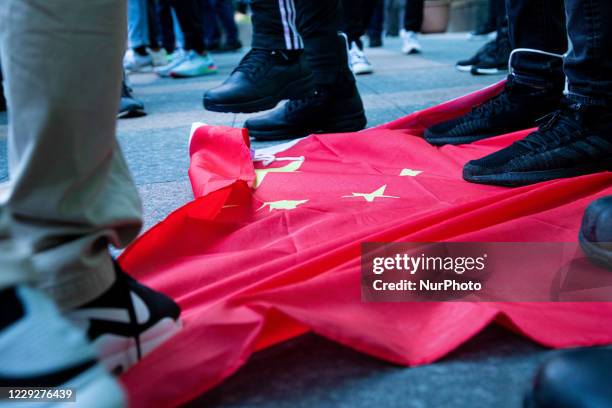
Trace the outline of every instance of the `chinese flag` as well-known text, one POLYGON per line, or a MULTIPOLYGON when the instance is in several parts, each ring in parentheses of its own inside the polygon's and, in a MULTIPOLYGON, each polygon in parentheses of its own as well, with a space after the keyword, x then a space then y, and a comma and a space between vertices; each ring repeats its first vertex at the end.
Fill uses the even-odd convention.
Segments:
POLYGON ((139 280, 175 298, 183 308, 184 329, 122 376, 134 406, 173 406, 194 398, 234 373, 253 352, 309 331, 390 362, 407 365, 427 364, 441 358, 494 321, 545 346, 560 347, 612 344, 612 303, 362 303, 360 295, 360 242, 509 241, 576 242, 583 210, 596 198, 612 194, 612 173, 602 173, 511 189, 466 183, 461 176, 463 163, 495 151, 528 134, 528 130, 500 136, 468 145, 432 147, 421 138, 424 127, 462 114, 502 89, 503 82, 475 93, 405 117, 389 124, 357 133, 313 135, 253 161, 242 129, 201 126, 192 135, 190 176, 195 198, 142 236, 120 258, 121 265, 139 280))

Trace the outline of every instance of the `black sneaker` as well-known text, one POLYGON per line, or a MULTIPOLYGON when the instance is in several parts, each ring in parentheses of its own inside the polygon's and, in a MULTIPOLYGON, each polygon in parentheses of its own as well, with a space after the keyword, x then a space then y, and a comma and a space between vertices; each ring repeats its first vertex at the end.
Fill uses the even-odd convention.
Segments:
POLYGON ((284 99, 298 98, 312 90, 312 75, 305 60, 301 53, 273 50, 252 49, 245 56, 231 74, 222 85, 209 90, 205 93, 203 101, 205 109, 218 112, 249 113, 271 109, 284 99))
POLYGON ((464 166, 463 173, 464 179, 471 182, 507 186, 521 186, 561 178, 573 177, 593 173, 612 170, 612 114, 606 113, 603 108, 587 107, 583 105, 566 103, 560 110, 542 119, 546 121, 540 128, 523 139, 514 143, 510 146, 480 159, 470 161, 464 166))
MULTIPOLYGON (((65 397, 70 399, 51 401, 39 400, 38 404, 47 407, 66 407, 77 401, 74 406, 85 407, 116 408, 126 406, 124 393, 118 383, 96 359, 95 352, 82 331, 75 327, 61 315, 52 301, 39 290, 22 285, 0 290, 0 387, 9 387, 14 390, 29 387, 41 388, 48 387, 58 388, 57 397, 65 397)), ((5 392, 0 399, 0 407, 17 407, 22 405, 19 399, 9 400, 5 392)), ((38 403, 25 403, 24 406, 36 406, 38 403)))
POLYGON ((111 372, 120 373, 136 363, 144 356, 178 332, 181 328, 180 308, 172 299, 141 284, 122 271, 117 263, 115 263, 116 279, 114 284, 98 298, 68 313, 68 317, 78 325, 86 329, 89 337, 98 351, 98 356, 101 361, 111 372))
POLYGON ((497 44, 495 40, 492 40, 483 45, 472 57, 467 59, 458 61, 455 66, 458 71, 465 72, 470 72, 473 66, 477 64, 485 58, 489 58, 489 56, 497 52, 496 51, 497 44))
POLYGON ((330 133, 359 131, 365 127, 367 122, 365 115, 361 98, 355 84, 351 83, 342 93, 337 90, 318 88, 308 96, 297 100, 291 100, 282 106, 270 112, 258 117, 249 119, 244 123, 249 132, 249 135, 259 140, 276 140, 297 138, 316 133, 330 133))
POLYGON ((136 99, 132 96, 132 89, 127 85, 125 79, 122 83, 122 93, 121 95, 119 111, 116 118, 125 118, 140 117, 146 115, 146 113, 144 110, 144 104, 140 101, 136 99))
POLYGON ((495 41, 495 46, 477 62, 472 66, 470 72, 474 75, 494 75, 503 73, 508 71, 508 63, 511 50, 507 29, 501 29, 495 41))
POLYGON ((599 199, 590 204, 586 210, 583 219, 579 239, 580 245, 587 256, 596 263, 612 270, 612 196, 608 196, 599 199))
POLYGON ((478 106, 463 116, 435 125, 425 130, 424 136, 427 141, 434 145, 454 144, 454 145, 470 143, 479 140, 536 126, 536 120, 558 109, 562 95, 560 90, 538 89, 517 84, 510 76, 504 90, 498 95, 478 106))
POLYGON ((224 43, 219 47, 218 52, 232 52, 239 51, 242 47, 242 43, 238 40, 234 40, 232 41, 228 41, 224 43))
POLYGON ((537 372, 531 388, 527 393, 524 400, 523 408, 603 408, 612 407, 612 387, 610 387, 610 379, 612 375, 612 350, 605 348, 587 348, 564 351, 558 354, 544 362, 537 372))

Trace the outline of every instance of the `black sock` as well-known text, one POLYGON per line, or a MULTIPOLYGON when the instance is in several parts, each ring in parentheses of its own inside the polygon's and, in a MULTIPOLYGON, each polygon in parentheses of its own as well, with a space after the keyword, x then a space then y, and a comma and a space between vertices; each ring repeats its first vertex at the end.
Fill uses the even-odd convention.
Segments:
POLYGON ((25 314, 21 302, 18 298, 14 287, 13 287, 0 290, 0 330, 1 330, 18 320, 25 314))
POLYGON ((147 50, 145 45, 133 48, 133 51, 137 54, 141 56, 145 56, 148 55, 147 50))

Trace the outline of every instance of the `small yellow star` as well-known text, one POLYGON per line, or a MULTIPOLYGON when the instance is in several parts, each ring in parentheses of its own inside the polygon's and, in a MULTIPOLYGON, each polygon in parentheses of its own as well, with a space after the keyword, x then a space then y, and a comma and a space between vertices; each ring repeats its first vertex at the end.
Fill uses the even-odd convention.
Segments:
POLYGON ((409 169, 410 168, 405 168, 400 172, 400 176, 408 176, 415 177, 420 174, 422 173, 422 171, 409 169))
POLYGON ((353 192, 351 196, 343 196, 343 198, 351 198, 360 197, 364 198, 367 202, 372 202, 377 198, 399 198, 401 197, 384 195, 385 190, 387 186, 383 184, 383 186, 371 193, 355 193, 353 192))
POLYGON ((283 167, 262 169, 255 169, 256 179, 254 182, 253 188, 258 188, 262 183, 266 175, 270 173, 285 173, 294 172, 298 170, 301 166, 304 161, 302 160, 297 160, 291 162, 283 167))
POLYGON ((265 202, 257 211, 269 206, 269 212, 272 212, 272 210, 292 210, 296 208, 300 205, 305 203, 309 200, 282 200, 278 201, 270 202, 265 202))

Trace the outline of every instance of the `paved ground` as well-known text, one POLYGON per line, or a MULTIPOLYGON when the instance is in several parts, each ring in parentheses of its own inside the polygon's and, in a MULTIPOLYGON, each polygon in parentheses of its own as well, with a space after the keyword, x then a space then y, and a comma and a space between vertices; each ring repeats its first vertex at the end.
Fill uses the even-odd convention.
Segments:
MULTIPOLYGON (((438 363, 418 368, 406 369, 375 360, 312 335, 307 335, 255 355, 247 365, 224 384, 201 398, 193 406, 228 407, 467 407, 520 407, 522 394, 536 366, 548 352, 529 342, 497 328, 491 328, 438 363)), ((192 199, 187 176, 188 161, 187 148, 188 135, 191 122, 200 121, 211 124, 240 125, 247 115, 217 114, 203 111, 201 105, 202 92, 224 80, 242 54, 217 55, 220 75, 190 80, 159 79, 152 74, 131 75, 136 96, 144 100, 149 116, 120 121, 118 127, 119 138, 143 199, 147 228, 161 220, 170 212, 192 199)), ((458 35, 427 36, 423 41, 425 52, 419 56, 404 56, 399 53, 398 39, 387 39, 384 49, 368 50, 368 56, 375 65, 376 74, 358 78, 358 85, 363 97, 370 125, 380 124, 417 110, 467 93, 496 81, 502 77, 476 77, 456 72, 453 67, 454 61, 469 56, 481 43, 468 42, 458 35)), ((6 179, 6 114, 0 114, 0 179, 6 179)))

